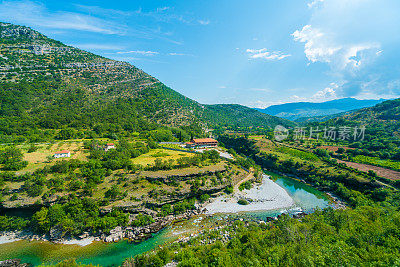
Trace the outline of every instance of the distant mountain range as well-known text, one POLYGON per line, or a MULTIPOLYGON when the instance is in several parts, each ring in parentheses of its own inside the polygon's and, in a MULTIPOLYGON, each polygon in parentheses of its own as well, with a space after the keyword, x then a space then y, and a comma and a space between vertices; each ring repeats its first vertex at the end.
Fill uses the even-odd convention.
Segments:
POLYGON ((273 105, 264 109, 256 109, 259 111, 267 114, 294 121, 304 121, 308 118, 315 117, 320 117, 317 121, 322 119, 326 116, 327 120, 335 116, 329 116, 331 115, 351 111, 373 106, 386 100, 385 99, 373 100, 360 100, 353 98, 344 98, 335 100, 318 103, 308 102, 303 102, 289 103, 277 105, 273 105))

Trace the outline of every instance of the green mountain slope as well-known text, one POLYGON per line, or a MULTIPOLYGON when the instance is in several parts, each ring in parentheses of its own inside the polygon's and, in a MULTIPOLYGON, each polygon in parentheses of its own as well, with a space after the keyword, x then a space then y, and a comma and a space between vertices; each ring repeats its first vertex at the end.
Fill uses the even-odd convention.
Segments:
POLYGON ((379 123, 392 124, 392 123, 396 124, 400 118, 400 99, 386 101, 369 108, 365 108, 345 116, 348 119, 358 120, 360 121, 371 122, 376 121, 379 123))
POLYGON ((385 159, 391 158, 395 160, 400 160, 400 120, 400 99, 396 99, 394 100, 389 100, 368 108, 364 108, 351 113, 334 118, 324 122, 315 122, 309 123, 309 126, 318 126, 321 130, 325 127, 336 127, 337 130, 344 126, 351 127, 351 132, 356 127, 365 126, 365 138, 362 140, 354 140, 351 137, 348 141, 350 147, 363 149, 363 155, 378 155, 380 158, 385 159))
POLYGON ((241 105, 235 104, 218 104, 214 105, 207 105, 204 111, 203 116, 204 119, 213 123, 214 124, 224 126, 230 126, 247 127, 265 125, 274 126, 279 124, 286 126, 293 126, 296 124, 287 120, 272 116, 267 115, 250 108, 241 105))
POLYGON ((222 121, 230 125, 241 126, 250 124, 270 128, 278 124, 288 125, 287 121, 275 118, 265 114, 256 113, 245 107, 237 105, 234 110, 228 105, 220 105, 216 108, 211 105, 202 105, 169 88, 153 77, 128 63, 112 60, 63 44, 27 27, 4 23, 0 23, 0 142, 44 141, 59 134, 61 128, 70 133, 59 138, 100 136, 106 134, 124 134, 134 131, 151 131, 161 126, 191 129, 198 135, 201 130, 214 126, 222 121))
POLYGON ((341 117, 341 116, 355 112, 355 110, 350 110, 352 111, 348 111, 334 114, 321 116, 305 117, 301 117, 295 120, 294 121, 300 124, 303 124, 311 122, 322 122, 339 117, 341 117))
POLYGON ((396 99, 394 100, 389 100, 378 104, 372 107, 364 108, 351 113, 345 114, 339 117, 327 121, 327 123, 347 124, 358 125, 364 125, 372 129, 379 129, 385 132, 381 134, 385 136, 391 136, 397 133, 399 129, 400 125, 400 99, 396 99))

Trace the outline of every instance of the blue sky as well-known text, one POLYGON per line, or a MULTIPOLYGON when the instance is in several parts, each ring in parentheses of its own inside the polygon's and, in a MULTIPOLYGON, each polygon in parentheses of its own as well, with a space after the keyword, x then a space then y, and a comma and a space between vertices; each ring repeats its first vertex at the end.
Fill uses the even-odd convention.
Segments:
POLYGON ((147 72, 177 91, 202 103, 238 103, 253 107, 264 107, 274 104, 302 101, 318 102, 345 97, 355 97, 361 99, 400 98, 400 1, 394 0, 285 0, 275 1, 259 0, 237 1, 233 0, 211 1, 206 0, 198 1, 118 1, 11 1, 0 1, 0 20, 28 26, 64 43, 114 59, 127 61, 147 72))

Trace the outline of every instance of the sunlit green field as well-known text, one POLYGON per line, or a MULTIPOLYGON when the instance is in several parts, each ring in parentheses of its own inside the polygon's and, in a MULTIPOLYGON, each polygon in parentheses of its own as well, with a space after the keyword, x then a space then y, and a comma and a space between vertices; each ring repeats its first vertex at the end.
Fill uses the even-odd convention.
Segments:
POLYGON ((147 153, 139 156, 139 157, 132 159, 133 163, 145 166, 154 164, 155 160, 159 158, 163 160, 172 160, 176 161, 178 159, 182 157, 191 157, 195 155, 194 153, 189 153, 181 151, 177 151, 165 149, 154 149, 147 153))

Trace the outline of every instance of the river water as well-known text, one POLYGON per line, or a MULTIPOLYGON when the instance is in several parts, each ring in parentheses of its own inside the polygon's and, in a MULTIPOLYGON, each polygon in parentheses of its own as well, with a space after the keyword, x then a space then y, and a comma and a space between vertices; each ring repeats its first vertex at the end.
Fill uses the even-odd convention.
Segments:
MULTIPOLYGON (((125 258, 133 257, 144 252, 151 250, 167 242, 171 242, 184 235, 197 232, 202 229, 206 228, 211 219, 202 219, 205 217, 198 217, 190 220, 186 222, 182 222, 166 228, 158 233, 153 235, 153 237, 137 244, 124 241, 108 244, 101 242, 94 242, 89 245, 84 246, 74 245, 56 244, 44 241, 29 241, 25 240, 17 241, 0 245, 0 260, 6 259, 17 258, 22 259, 22 262, 28 262, 36 266, 42 264, 52 264, 66 259, 73 258, 80 263, 104 266, 119 266, 125 258)), ((276 183, 287 191, 296 204, 288 210, 283 209, 267 211, 253 212, 246 212, 235 216, 250 216, 264 221, 267 217, 275 216, 282 213, 293 213, 301 210, 307 212, 311 212, 317 208, 323 209, 331 205, 328 196, 311 187, 293 179, 271 173, 267 173, 276 183)), ((214 218, 216 219, 220 218, 221 214, 214 218)))

